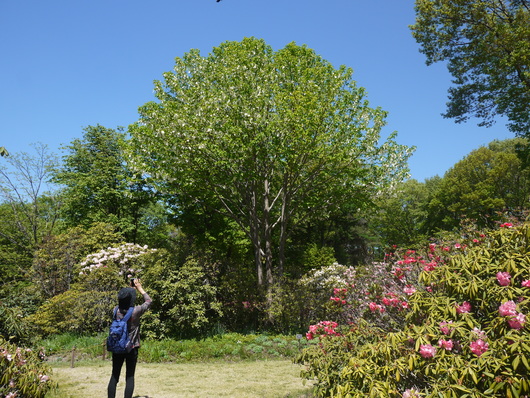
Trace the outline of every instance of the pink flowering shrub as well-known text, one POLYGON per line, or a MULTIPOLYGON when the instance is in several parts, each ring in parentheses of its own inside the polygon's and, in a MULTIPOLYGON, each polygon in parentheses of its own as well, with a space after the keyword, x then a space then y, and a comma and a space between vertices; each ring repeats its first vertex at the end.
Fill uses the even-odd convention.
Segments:
POLYGON ((309 330, 306 335, 307 340, 311 340, 316 337, 323 338, 333 336, 340 336, 340 333, 336 329, 338 325, 336 322, 328 321, 322 321, 315 325, 310 325, 309 330))
MULTIPOLYGON (((343 326, 341 335, 321 341, 321 346, 308 347, 297 360, 309 366, 306 375, 316 378, 320 396, 379 397, 383 398, 413 396, 430 397, 530 397, 530 384, 527 380, 530 373, 530 336, 526 320, 530 310, 530 291, 525 281, 530 280, 530 228, 526 225, 515 227, 506 225, 480 238, 480 242, 464 241, 457 250, 454 245, 441 245, 442 250, 462 252, 434 265, 424 264, 413 294, 407 297, 409 309, 403 312, 403 325, 398 331, 388 331, 364 320, 354 321, 349 333, 343 326), (337 372, 331 374, 327 367, 332 363, 337 372)), ((371 302, 374 316, 380 314, 378 306, 383 304, 374 300, 365 300, 368 308, 371 302)))
POLYGON ((44 357, 42 353, 36 353, 32 350, 28 348, 24 349, 8 342, 4 338, 0 336, 0 397, 17 397, 22 398, 26 397, 39 398, 43 398, 49 390, 56 387, 56 383, 50 379, 51 369, 42 361, 44 357))

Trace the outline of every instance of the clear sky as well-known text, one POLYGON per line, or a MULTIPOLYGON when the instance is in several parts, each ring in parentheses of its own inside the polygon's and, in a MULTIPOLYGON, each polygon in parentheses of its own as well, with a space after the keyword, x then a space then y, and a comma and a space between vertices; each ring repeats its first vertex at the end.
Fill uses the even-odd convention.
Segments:
POLYGON ((385 134, 397 130, 399 143, 418 147, 410 162, 411 176, 420 181, 444 173, 471 151, 494 140, 514 137, 501 121, 491 128, 479 128, 474 120, 458 125, 440 115, 444 110, 451 78, 444 65, 427 66, 408 28, 414 21, 414 0, 223 0, 219 2, 212 0, 97 0, 83 1, 61 0, 0 0, 0 144, 12 152, 31 152, 31 143, 46 143, 51 151, 60 154, 60 146, 81 137, 85 126, 99 124, 109 128, 125 127, 137 120, 139 106, 153 99, 153 80, 161 79, 162 73, 172 69, 175 58, 196 47, 204 56, 223 41, 237 41, 252 36, 263 39, 276 50, 293 41, 300 45, 305 44, 336 66, 344 64, 352 68, 358 85, 366 89, 371 106, 378 106, 389 112, 385 134))

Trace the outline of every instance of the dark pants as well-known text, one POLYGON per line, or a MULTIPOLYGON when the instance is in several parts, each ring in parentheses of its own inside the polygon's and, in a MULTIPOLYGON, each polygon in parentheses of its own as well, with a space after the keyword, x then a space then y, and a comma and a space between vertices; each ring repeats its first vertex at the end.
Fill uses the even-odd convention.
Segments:
POLYGON ((134 379, 135 371, 138 355, 138 348, 134 348, 130 353, 124 354, 112 354, 112 374, 108 386, 108 398, 115 398, 116 394, 116 387, 119 380, 123 363, 125 360, 126 366, 126 374, 125 378, 126 382, 125 389, 124 398, 132 398, 134 389, 134 379))

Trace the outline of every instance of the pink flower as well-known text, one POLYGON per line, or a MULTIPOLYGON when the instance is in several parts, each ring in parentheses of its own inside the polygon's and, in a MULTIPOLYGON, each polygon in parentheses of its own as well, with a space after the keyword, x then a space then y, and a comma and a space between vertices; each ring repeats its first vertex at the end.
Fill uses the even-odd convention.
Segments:
POLYGON ((456 306, 456 311, 458 314, 469 313, 471 310, 471 305, 469 302, 465 301, 460 306, 456 306))
POLYGON ((481 340, 486 338, 486 333, 478 328, 476 327, 474 328, 473 328, 472 332, 476 337, 477 339, 481 339, 481 340))
POLYGON ((447 341, 443 339, 440 339, 438 342, 439 347, 443 348, 444 349, 449 351, 452 350, 453 346, 453 344, 452 340, 449 340, 447 341))
POLYGON ((457 249, 460 249, 461 248, 461 244, 459 243, 457 243, 453 246, 457 249))
POLYGON ((410 296, 416 292, 416 288, 414 286, 408 285, 402 290, 406 293, 406 294, 410 296))
POLYGON ((526 321, 526 318, 524 314, 520 313, 519 313, 510 319, 508 321, 509 326, 513 329, 521 329, 523 328, 526 321))
POLYGON ((484 342, 483 340, 479 339, 480 340, 472 341, 470 344, 470 350, 476 355, 480 357, 481 355, 487 351, 489 347, 488 343, 484 342))
POLYGON ((500 223, 500 227, 503 228, 512 228, 513 226, 513 224, 511 223, 507 223, 509 222, 501 224, 500 223))
POLYGON ((522 280, 521 286, 524 287, 530 287, 530 280, 524 280, 523 282, 522 280))
POLYGON ((498 272, 496 276, 499 284, 502 286, 508 286, 510 283, 511 275, 507 272, 498 272))
POLYGON ((516 314, 516 304, 511 300, 504 303, 499 306, 499 314, 502 316, 515 316, 516 314))
POLYGON ((370 302, 372 303, 369 303, 369 308, 371 312, 377 312, 375 311, 383 312, 385 311, 383 307, 379 305, 374 302, 370 302))
POLYGON ((402 398, 421 398, 418 391, 414 389, 408 389, 404 391, 402 395, 402 398))
POLYGON ((429 272, 434 270, 437 264, 434 262, 429 262, 431 263, 427 263, 423 268, 423 269, 425 272, 429 272))
POLYGON ((424 358, 433 358, 436 352, 436 348, 429 344, 424 344, 426 345, 420 345, 420 351, 419 349, 420 355, 424 358))
POLYGON ((447 322, 443 321, 445 322, 440 322, 440 324, 439 324, 441 332, 445 335, 448 335, 450 332, 450 328, 448 325, 452 324, 452 321, 448 322, 447 322))

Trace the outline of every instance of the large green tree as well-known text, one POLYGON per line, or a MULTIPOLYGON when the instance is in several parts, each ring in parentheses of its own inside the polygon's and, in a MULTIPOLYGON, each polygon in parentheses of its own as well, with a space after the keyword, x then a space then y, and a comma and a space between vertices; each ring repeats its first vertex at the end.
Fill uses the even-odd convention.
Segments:
POLYGON ((415 38, 420 45, 420 51, 426 55, 428 64, 447 60, 448 69, 454 78, 454 86, 449 89, 449 100, 445 116, 460 122, 465 121, 472 115, 482 120, 481 125, 491 126, 496 115, 502 115, 508 117, 510 130, 523 135, 530 135, 530 1, 526 0, 416 0, 416 23, 411 27, 415 38))
POLYGON ((515 216, 521 216, 524 210, 528 209, 530 190, 530 175, 528 169, 524 168, 521 160, 517 155, 517 147, 527 146, 526 140, 522 138, 500 141, 494 141, 487 146, 473 151, 447 171, 439 185, 429 204, 429 220, 439 228, 449 230, 457 228, 463 218, 471 219, 481 227, 493 227, 496 221, 502 220, 502 214, 507 214, 515 216))
POLYGON ((410 154, 410 149, 396 143, 394 133, 380 144, 380 132, 385 123, 386 113, 378 108, 370 108, 362 90, 352 79, 352 70, 346 67, 335 68, 309 48, 291 43, 276 52, 262 40, 247 38, 239 42, 224 42, 204 58, 196 49, 177 59, 173 71, 164 74, 164 81, 155 82, 155 91, 158 102, 150 102, 140 108, 140 121, 130 127, 131 149, 137 168, 149 174, 162 190, 175 194, 182 208, 193 204, 207 208, 235 221, 252 243, 258 285, 271 285, 275 274, 282 274, 286 245, 292 226, 316 216, 322 217, 346 203, 357 203, 358 207, 406 174, 406 162, 410 154))
POLYGON ((97 125, 86 127, 82 138, 74 139, 71 144, 65 147, 66 152, 61 167, 55 170, 53 181, 63 186, 61 194, 63 203, 62 211, 65 222, 69 227, 82 225, 87 228, 95 222, 105 222, 115 224, 129 241, 137 242, 144 210, 153 200, 153 196, 144 181, 135 177, 128 167, 123 154, 122 146, 125 136, 123 132, 97 125))

